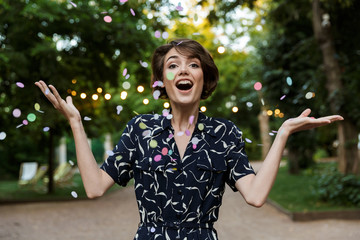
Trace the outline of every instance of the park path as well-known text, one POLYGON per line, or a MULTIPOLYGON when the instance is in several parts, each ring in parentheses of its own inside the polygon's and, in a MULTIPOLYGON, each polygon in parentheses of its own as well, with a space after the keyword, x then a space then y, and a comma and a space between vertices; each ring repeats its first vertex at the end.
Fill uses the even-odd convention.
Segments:
MULTIPOLYGON (((117 239, 121 240, 132 239, 136 231, 139 219, 133 186, 116 191, 96 200, 79 200, 71 201, 4 205, 0 206, 0 240, 6 240, 102 240, 117 239)), ((337 240, 341 239, 360 240, 360 220, 323 220, 307 222, 294 222, 271 206, 267 204, 260 208, 251 207, 246 204, 239 193, 232 192, 230 188, 227 188, 220 211, 220 220, 215 224, 220 240, 245 239, 249 240, 256 239, 277 240, 288 239, 295 240, 299 239, 312 240, 337 240)), ((258 168, 258 164, 254 164, 254 169, 258 168)))

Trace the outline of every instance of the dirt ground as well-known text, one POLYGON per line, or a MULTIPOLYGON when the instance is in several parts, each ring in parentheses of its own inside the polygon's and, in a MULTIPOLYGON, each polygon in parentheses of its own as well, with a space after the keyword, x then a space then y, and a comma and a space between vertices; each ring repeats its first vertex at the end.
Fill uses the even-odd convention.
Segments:
MULTIPOLYGON (((95 200, 76 200, 72 201, 5 205, 0 206, 0 240, 70 240, 95 239, 99 240, 118 239, 133 239, 139 219, 133 186, 130 186, 95 200)), ((239 193, 233 193, 228 187, 223 200, 223 205, 220 209, 220 218, 215 227, 221 240, 244 239, 264 239, 268 240, 295 239, 315 240, 319 239, 334 240, 343 239, 356 240, 360 239, 360 220, 325 220, 306 222, 294 222, 271 206, 267 204, 260 208, 251 207, 246 204, 239 193)))

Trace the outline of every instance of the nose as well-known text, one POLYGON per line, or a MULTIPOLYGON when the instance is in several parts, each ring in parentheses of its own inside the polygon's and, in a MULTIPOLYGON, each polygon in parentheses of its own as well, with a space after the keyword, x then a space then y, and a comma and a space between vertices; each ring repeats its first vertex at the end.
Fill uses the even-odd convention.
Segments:
POLYGON ((177 74, 182 75, 187 75, 188 74, 188 70, 186 65, 184 64, 180 66, 179 73, 177 74))

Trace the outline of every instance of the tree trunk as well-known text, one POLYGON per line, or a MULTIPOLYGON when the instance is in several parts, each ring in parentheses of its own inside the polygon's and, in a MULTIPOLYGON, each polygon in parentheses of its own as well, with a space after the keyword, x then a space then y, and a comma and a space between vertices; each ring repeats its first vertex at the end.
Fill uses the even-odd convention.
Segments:
POLYGON ((339 143, 338 152, 339 170, 343 173, 348 174, 352 173, 357 175, 359 172, 359 158, 357 146, 357 130, 354 124, 347 118, 345 113, 341 111, 338 100, 343 89, 341 78, 341 73, 338 61, 335 57, 336 53, 331 34, 330 27, 330 22, 325 20, 321 20, 323 12, 320 6, 319 0, 313 0, 312 9, 313 18, 312 19, 315 38, 318 42, 322 51, 324 67, 327 80, 326 86, 328 93, 331 110, 333 114, 340 114, 344 117, 344 121, 341 121, 338 125, 338 135, 339 143))
POLYGON ((48 172, 48 180, 49 178, 48 185, 48 194, 54 193, 54 182, 53 178, 54 172, 54 159, 53 161, 54 153, 54 144, 53 142, 54 134, 51 128, 49 131, 49 138, 48 147, 49 151, 48 160, 48 167, 49 165, 48 172))
POLYGON ((269 135, 269 118, 267 114, 266 115, 266 110, 263 106, 258 116, 259 123, 260 127, 261 140, 262 146, 262 160, 264 160, 271 146, 271 139, 269 135))

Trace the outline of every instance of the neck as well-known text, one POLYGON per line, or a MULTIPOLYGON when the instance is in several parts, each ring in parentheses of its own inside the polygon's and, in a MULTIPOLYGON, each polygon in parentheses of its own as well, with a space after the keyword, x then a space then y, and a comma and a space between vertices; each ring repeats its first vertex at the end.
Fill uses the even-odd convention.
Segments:
POLYGON ((198 107, 199 107, 199 103, 196 104, 188 105, 171 104, 172 108, 172 113, 173 117, 171 121, 172 124, 175 130, 182 131, 183 131, 190 128, 191 126, 189 125, 195 125, 197 121, 199 112, 198 107), (191 116, 194 116, 192 123, 193 124, 190 124, 189 120, 191 116))

